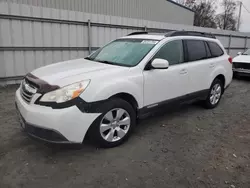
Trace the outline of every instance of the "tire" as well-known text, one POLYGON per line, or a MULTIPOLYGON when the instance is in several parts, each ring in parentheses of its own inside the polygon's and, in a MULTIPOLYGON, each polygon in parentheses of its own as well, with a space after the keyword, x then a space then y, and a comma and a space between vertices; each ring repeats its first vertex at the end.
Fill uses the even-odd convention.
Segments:
POLYGON ((207 97, 205 101, 204 102, 204 107, 208 109, 212 109, 218 106, 219 103, 223 94, 223 89, 224 89, 222 81, 218 79, 215 79, 212 84, 209 90, 208 96, 207 97), (213 99, 212 97, 213 94, 213 99))
POLYGON ((136 123, 136 113, 132 106, 127 102, 119 98, 109 99, 105 104, 101 106, 101 111, 103 112, 93 123, 90 128, 88 132, 88 136, 93 143, 99 147, 108 148, 116 147, 116 146, 120 145, 126 141, 129 137, 136 123), (122 116, 120 115, 123 114, 122 116), (127 123, 126 125, 124 124, 127 123))

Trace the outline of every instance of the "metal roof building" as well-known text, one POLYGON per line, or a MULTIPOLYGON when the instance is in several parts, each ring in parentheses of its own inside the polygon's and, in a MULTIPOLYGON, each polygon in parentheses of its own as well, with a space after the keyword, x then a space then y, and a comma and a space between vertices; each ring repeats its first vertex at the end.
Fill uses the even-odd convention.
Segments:
POLYGON ((170 23, 177 24, 193 25, 194 16, 194 12, 190 9, 175 2, 171 0, 0 0, 1 1, 8 1, 11 3, 18 3, 50 8, 62 9, 74 11, 87 12, 97 14, 116 16, 147 20, 153 21, 170 23))

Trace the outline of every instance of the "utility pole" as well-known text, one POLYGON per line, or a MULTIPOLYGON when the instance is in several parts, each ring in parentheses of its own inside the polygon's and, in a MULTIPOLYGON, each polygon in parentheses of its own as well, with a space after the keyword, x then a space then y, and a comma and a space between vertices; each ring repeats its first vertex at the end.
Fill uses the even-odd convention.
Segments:
POLYGON ((243 4, 240 0, 239 4, 240 3, 239 13, 238 18, 237 31, 239 31, 240 27, 241 16, 242 8, 242 4, 243 4))

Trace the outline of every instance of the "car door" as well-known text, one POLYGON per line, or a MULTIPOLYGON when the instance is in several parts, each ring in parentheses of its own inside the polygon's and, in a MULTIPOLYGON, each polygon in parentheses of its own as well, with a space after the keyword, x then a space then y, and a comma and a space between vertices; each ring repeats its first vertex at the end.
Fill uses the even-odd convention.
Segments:
POLYGON ((202 40, 191 40, 187 39, 189 40, 184 40, 184 43, 186 48, 189 65, 189 75, 190 83, 189 92, 190 94, 195 93, 201 91, 201 92, 209 88, 208 84, 209 82, 211 70, 214 68, 215 64, 214 60, 209 58, 209 55, 211 58, 211 53, 208 48, 207 44, 202 40))
POLYGON ((152 59, 151 62, 157 58, 168 60, 169 64, 168 69, 156 69, 144 70, 143 74, 144 78, 144 106, 147 106, 149 108, 160 105, 162 103, 175 98, 186 95, 189 85, 188 72, 188 68, 186 63, 184 63, 184 55, 183 44, 182 40, 175 40, 168 42, 162 46, 152 59))

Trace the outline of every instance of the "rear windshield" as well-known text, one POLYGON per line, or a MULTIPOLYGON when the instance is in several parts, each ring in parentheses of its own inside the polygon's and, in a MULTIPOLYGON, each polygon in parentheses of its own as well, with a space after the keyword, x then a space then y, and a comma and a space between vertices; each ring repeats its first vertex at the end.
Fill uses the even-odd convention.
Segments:
POLYGON ((149 52, 159 41, 155 40, 135 39, 118 39, 101 48, 85 59, 87 59, 103 63, 125 66, 131 67, 137 65, 149 52))

